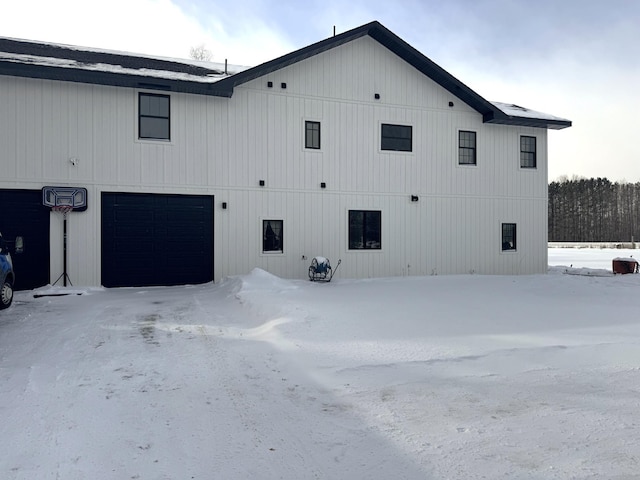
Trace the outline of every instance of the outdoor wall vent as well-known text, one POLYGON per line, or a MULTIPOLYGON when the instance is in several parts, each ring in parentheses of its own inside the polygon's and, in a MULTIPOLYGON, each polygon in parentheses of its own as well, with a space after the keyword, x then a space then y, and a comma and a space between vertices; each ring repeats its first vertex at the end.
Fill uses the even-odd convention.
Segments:
POLYGON ((419 198, 417 195, 411 195, 411 201, 414 202, 418 202, 419 198))
POLYGON ((287 87, 287 84, 284 82, 281 83, 281 88, 284 89, 288 88, 287 87))
POLYGON ((273 87, 273 83, 272 81, 268 81, 267 84, 268 88, 272 88, 273 87))
POLYGON ((227 202, 222 202, 222 209, 227 209, 227 202))
POLYGON ((320 185, 322 189, 326 188, 326 184, 325 182, 321 182, 321 183, 320 185))
POLYGON ((380 100, 380 95, 379 93, 375 93, 374 96, 374 98, 378 100, 379 98, 380 100))
POLYGON ((449 107, 453 107, 454 105, 455 104, 451 101, 449 101, 448 105, 449 107))
POLYGON ((265 182, 264 180, 260 180, 259 183, 259 184, 261 187, 265 186, 265 182))

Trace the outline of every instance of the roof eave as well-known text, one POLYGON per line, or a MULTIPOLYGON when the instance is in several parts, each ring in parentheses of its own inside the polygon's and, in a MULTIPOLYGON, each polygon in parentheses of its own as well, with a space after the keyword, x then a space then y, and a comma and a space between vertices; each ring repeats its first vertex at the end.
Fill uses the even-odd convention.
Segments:
POLYGON ((502 125, 521 126, 559 130, 573 126, 571 120, 535 118, 525 117, 518 117, 503 115, 505 116, 498 116, 494 118, 485 119, 484 123, 498 124, 502 125))
POLYGON ((335 36, 326 39, 286 55, 234 75, 219 82, 224 89, 232 92, 235 87, 242 84, 319 54, 364 36, 369 36, 427 76, 461 100, 483 115, 495 116, 501 113, 493 105, 399 37, 377 21, 374 21, 364 25, 335 36))
POLYGON ((185 80, 159 78, 142 75, 136 75, 62 67, 33 65, 0 61, 0 75, 14 76, 38 79, 69 81, 79 83, 120 87, 139 88, 145 89, 227 97, 230 97, 232 92, 218 86, 218 82, 197 82, 185 80))

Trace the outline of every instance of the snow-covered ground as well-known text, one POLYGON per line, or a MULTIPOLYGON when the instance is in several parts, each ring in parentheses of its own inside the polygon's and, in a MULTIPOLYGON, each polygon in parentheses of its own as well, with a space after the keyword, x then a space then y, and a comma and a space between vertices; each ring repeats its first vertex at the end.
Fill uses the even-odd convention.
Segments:
POLYGON ((281 279, 259 270, 212 285, 165 288, 109 289, 44 289, 38 293, 71 293, 65 296, 33 297, 34 292, 18 292, 13 306, 0 315, 0 479, 154 479, 639 479, 640 473, 640 275, 610 276, 612 258, 634 256, 635 251, 550 249, 550 274, 530 276, 443 276, 350 280, 337 277, 329 284, 281 279))

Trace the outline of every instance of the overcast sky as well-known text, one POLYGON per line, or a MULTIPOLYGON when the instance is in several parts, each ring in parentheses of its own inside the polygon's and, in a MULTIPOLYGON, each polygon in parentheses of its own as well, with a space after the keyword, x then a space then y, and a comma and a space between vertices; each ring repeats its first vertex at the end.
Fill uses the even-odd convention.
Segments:
POLYGON ((549 133, 549 179, 554 180, 561 176, 606 177, 614 181, 640 182, 640 135, 635 123, 640 107, 640 0, 626 0, 383 0, 304 0, 112 0, 98 3, 85 0, 1 0, 0 36, 38 40, 164 56, 188 58, 191 47, 203 44, 213 55, 212 61, 228 61, 232 64, 253 66, 331 36, 335 25, 337 33, 377 20, 488 100, 512 103, 573 120, 573 127, 549 133))

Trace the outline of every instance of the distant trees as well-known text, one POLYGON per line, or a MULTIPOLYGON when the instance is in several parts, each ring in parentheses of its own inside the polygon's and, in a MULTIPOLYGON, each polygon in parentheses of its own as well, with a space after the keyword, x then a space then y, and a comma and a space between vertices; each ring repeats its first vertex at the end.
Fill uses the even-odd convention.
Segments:
POLYGON ((549 224, 549 241, 562 242, 623 242, 638 241, 640 237, 640 183, 613 183, 605 178, 569 178, 564 177, 549 184, 548 220, 549 224))

